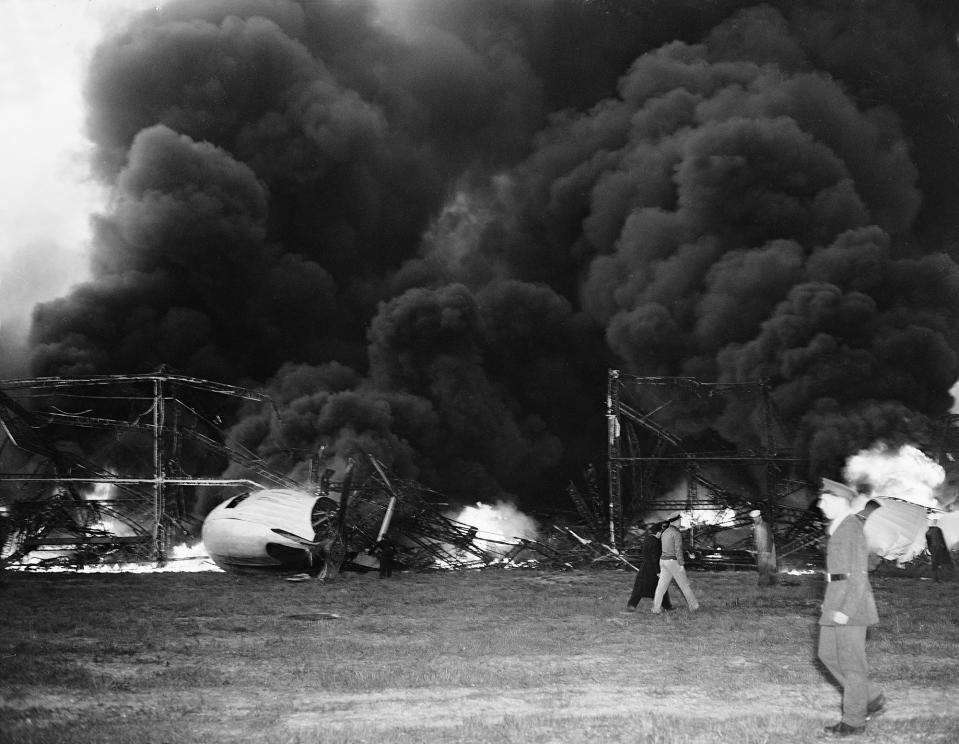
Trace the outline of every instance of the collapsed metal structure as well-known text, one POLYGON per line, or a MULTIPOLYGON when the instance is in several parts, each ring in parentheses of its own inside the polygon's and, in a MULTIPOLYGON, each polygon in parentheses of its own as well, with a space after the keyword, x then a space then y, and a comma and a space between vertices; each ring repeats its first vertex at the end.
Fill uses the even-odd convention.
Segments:
MULTIPOLYGON (((757 510, 773 541, 773 563, 822 541, 822 518, 814 502, 820 486, 805 479, 810 465, 793 451, 794 427, 779 414, 764 380, 735 383, 711 383, 687 377, 634 376, 611 368, 607 384, 607 484, 605 504, 599 501, 598 472, 586 473, 588 500, 571 488, 571 495, 595 535, 601 535, 615 548, 626 548, 627 529, 649 511, 732 510, 736 516, 720 525, 704 525, 691 530, 691 548, 715 546, 718 533, 756 525, 753 515, 757 510), (711 428, 717 420, 736 436, 724 439, 711 428)), ((937 418, 921 448, 944 467, 956 461, 959 450, 959 415, 951 414, 937 418)), ((725 548, 755 548, 752 530, 744 529, 739 542, 726 542, 725 548)))
POLYGON ((320 496, 332 491, 345 491, 349 504, 337 526, 336 561, 371 551, 388 510, 401 541, 402 561, 412 568, 473 568, 527 562, 567 567, 596 559, 596 546, 571 531, 558 530, 543 542, 509 536, 478 535, 478 529, 442 514, 443 496, 413 482, 394 477, 374 457, 364 456, 349 483, 331 481, 331 469, 322 473, 321 453, 312 454, 309 480, 303 484, 275 471, 268 463, 230 437, 219 416, 245 400, 271 405, 267 396, 251 390, 161 371, 152 374, 65 378, 40 378, 0 382, 0 566, 27 565, 81 567, 88 564, 166 563, 173 547, 196 538, 198 518, 192 508, 201 491, 205 502, 214 505, 240 492, 271 488, 297 489, 320 496), (215 476, 211 473, 232 473, 238 477, 215 476))
POLYGON ((154 374, 15 380, 0 382, 0 509, 5 525, 2 558, 9 564, 36 550, 55 552, 69 546, 76 562, 109 554, 115 561, 165 561, 171 545, 182 542, 191 531, 185 491, 201 488, 220 490, 261 486, 250 478, 224 478, 195 474, 222 470, 227 462, 236 462, 259 479, 278 486, 290 486, 293 482, 271 471, 257 456, 230 444, 215 422, 216 413, 204 414, 200 404, 215 411, 240 399, 266 401, 266 397, 250 390, 160 371, 154 374))
POLYGON ((346 541, 350 552, 360 554, 367 552, 376 544, 377 532, 387 511, 391 511, 391 532, 397 535, 403 565, 418 570, 445 570, 546 565, 561 568, 571 568, 609 559, 615 553, 589 539, 582 538, 569 528, 553 526, 551 531, 538 540, 508 535, 494 535, 443 514, 438 505, 444 502, 443 495, 426 488, 415 481, 398 478, 390 473, 372 456, 366 456, 373 468, 349 498, 346 541))
MULTIPOLYGON (((583 471, 584 489, 571 482, 566 492, 581 519, 547 526, 536 539, 478 534, 477 528, 450 518, 444 495, 390 473, 376 459, 358 452, 360 466, 347 488, 349 507, 343 515, 342 557, 371 551, 388 509, 401 540, 404 564, 416 569, 533 565, 568 567, 601 564, 633 568, 635 527, 648 512, 732 509, 736 517, 722 524, 698 526, 692 533, 692 548, 714 546, 719 532, 753 524, 750 512, 757 509, 774 533, 775 549, 780 559, 821 539, 821 522, 817 510, 808 508, 815 487, 797 475, 808 470, 791 449, 792 435, 778 414, 763 381, 734 384, 708 383, 685 377, 638 377, 610 369, 607 385, 607 459, 605 473, 591 464, 583 471), (702 424, 730 406, 748 418, 752 439, 733 447, 702 424)), ((159 371, 153 374, 75 378, 41 378, 0 382, 0 566, 20 563, 27 555, 50 554, 41 564, 166 562, 172 548, 197 536, 196 501, 214 505, 245 489, 291 488, 317 494, 344 488, 344 483, 330 483, 330 469, 320 475, 322 453, 313 453, 308 481, 296 482, 230 437, 220 420, 245 400, 271 406, 269 399, 257 391, 159 371)), ((959 450, 959 415, 945 418, 929 449, 940 462, 959 450)), ((749 530, 742 530, 742 544, 725 547, 753 547, 749 530)))
MULTIPOLYGON (((779 417, 765 382, 709 383, 686 377, 634 376, 611 368, 607 386, 607 463, 608 497, 605 530, 611 545, 624 548, 627 525, 652 508, 663 510, 732 510, 737 514, 732 523, 699 529, 692 537, 705 544, 721 529, 752 524, 751 510, 759 510, 764 520, 774 526, 782 554, 802 547, 818 535, 818 516, 810 511, 803 495, 816 488, 797 474, 807 471, 790 447, 792 439, 788 425, 779 417), (734 447, 702 424, 731 405, 751 419, 745 428, 753 434, 748 447, 734 447)), ((601 512, 586 507, 586 512, 596 531, 601 512)))

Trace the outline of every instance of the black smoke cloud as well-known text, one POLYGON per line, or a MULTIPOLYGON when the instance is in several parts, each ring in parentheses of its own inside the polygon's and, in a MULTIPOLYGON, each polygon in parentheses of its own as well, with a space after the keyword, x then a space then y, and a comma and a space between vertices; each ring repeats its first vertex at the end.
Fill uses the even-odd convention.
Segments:
MULTIPOLYGON (((357 447, 374 452, 399 472, 465 500, 517 497, 525 506, 557 504, 564 481, 604 453, 602 402, 609 365, 642 375, 686 375, 723 382, 768 379, 776 406, 797 425, 796 444, 811 461, 808 476, 837 472, 845 458, 878 438, 915 440, 951 405, 949 389, 959 376, 957 237, 959 233, 959 95, 955 12, 947 2, 783 2, 414 0, 390 2, 171 2, 103 42, 91 63, 86 94, 98 175, 115 190, 112 207, 96 219, 92 279, 34 311, 33 372, 59 375, 147 371, 165 363, 184 373, 267 388, 281 411, 243 409, 232 433, 278 468, 297 474, 322 443, 345 455, 357 447)), ((675 411, 682 433, 716 434, 745 449, 757 445, 756 411, 740 402, 694 417, 675 411)))

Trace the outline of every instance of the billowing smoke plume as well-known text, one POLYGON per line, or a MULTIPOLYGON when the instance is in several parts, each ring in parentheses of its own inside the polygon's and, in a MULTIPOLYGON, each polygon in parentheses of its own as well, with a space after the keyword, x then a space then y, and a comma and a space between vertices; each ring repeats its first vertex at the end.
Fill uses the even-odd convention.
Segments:
MULTIPOLYGON (((357 446, 467 502, 519 496, 526 504, 558 501, 565 479, 602 454, 605 371, 611 365, 641 375, 689 375, 712 381, 768 380, 781 417, 796 424, 796 444, 811 461, 809 476, 838 472, 847 456, 877 441, 922 441, 934 417, 948 411, 959 370, 957 237, 959 233, 959 70, 952 4, 931 2, 614 0, 411 0, 390 2, 208 0, 168 3, 104 42, 91 64, 87 92, 99 174, 116 192, 110 211, 97 218, 92 280, 34 312, 33 369, 39 374, 128 373, 168 364, 182 373, 267 387, 281 411, 246 410, 234 433, 274 464, 295 471, 324 443, 342 454, 357 446)), ((755 411, 731 405, 694 425, 747 449, 758 444, 755 411)))

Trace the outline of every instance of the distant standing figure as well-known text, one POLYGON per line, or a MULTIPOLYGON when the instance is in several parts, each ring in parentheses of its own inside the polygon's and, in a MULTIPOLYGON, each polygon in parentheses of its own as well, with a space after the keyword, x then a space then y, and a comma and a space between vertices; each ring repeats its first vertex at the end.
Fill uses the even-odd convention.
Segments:
POLYGON ((835 481, 823 478, 823 488, 818 501, 819 508, 828 520, 826 556, 826 589, 821 611, 818 657, 842 688, 842 717, 839 723, 825 727, 825 733, 839 736, 856 735, 864 732, 867 720, 880 714, 885 708, 885 697, 869 683, 866 653, 866 628, 878 622, 878 615, 868 575, 868 548, 861 521, 853 511, 854 490, 835 481))
POLYGON ((945 571, 950 577, 954 569, 953 561, 942 531, 936 522, 938 518, 938 514, 932 514, 929 519, 933 522, 926 532, 926 544, 930 554, 931 560, 932 577, 934 582, 938 582, 945 571))
POLYGON ((375 548, 379 554, 379 576, 382 578, 387 578, 392 576, 394 562, 397 550, 395 546, 388 536, 384 536, 381 540, 377 542, 375 548))
POLYGON ((660 573, 656 588, 651 611, 655 614, 661 614, 664 598, 671 582, 675 580, 686 600, 689 609, 693 611, 699 609, 699 604, 687 578, 684 566, 684 557, 681 534, 674 524, 680 517, 679 512, 666 519, 666 527, 661 536, 661 547, 662 551, 659 563, 660 573))
MULTIPOLYGON (((654 598, 659 576, 659 563, 662 551, 660 536, 667 525, 664 521, 650 526, 644 537, 642 547, 642 563, 635 579, 631 595, 627 604, 627 611, 634 611, 643 597, 654 598)), ((662 605, 663 609, 672 610, 668 592, 663 594, 662 605)))
POLYGON ((777 566, 774 541, 772 532, 768 523, 759 509, 750 511, 754 524, 754 540, 756 545, 757 557, 758 580, 759 586, 769 586, 777 583, 777 566))

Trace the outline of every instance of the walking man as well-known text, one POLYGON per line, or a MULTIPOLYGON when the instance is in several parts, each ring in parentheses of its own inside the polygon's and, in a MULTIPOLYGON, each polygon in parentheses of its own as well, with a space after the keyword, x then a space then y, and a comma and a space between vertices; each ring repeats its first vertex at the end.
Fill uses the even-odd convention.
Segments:
POLYGON ((857 735, 864 732, 867 720, 880 714, 885 708, 885 697, 869 683, 865 644, 867 627, 878 623, 878 615, 868 575, 868 549, 861 521, 853 512, 852 503, 857 494, 851 487, 823 478, 823 488, 817 504, 829 522, 826 555, 826 589, 821 611, 818 657, 842 688, 842 717, 839 723, 825 727, 825 734, 837 736, 857 735))
MULTIPOLYGON (((632 592, 627 604, 626 612, 633 612, 643 597, 654 598, 659 576, 659 564, 662 551, 660 535, 666 526, 666 522, 651 525, 643 539, 642 552, 642 563, 640 569, 635 578, 632 592)), ((668 590, 662 597, 661 607, 666 610, 672 610, 668 590)))
POLYGON ((684 557, 681 534, 675 525, 681 516, 678 512, 666 519, 667 525, 661 536, 662 553, 660 559, 660 573, 653 600, 652 612, 659 615, 662 611, 662 602, 671 582, 675 581, 685 598, 689 609, 693 612, 699 608, 699 604, 687 578, 684 566, 684 557))

